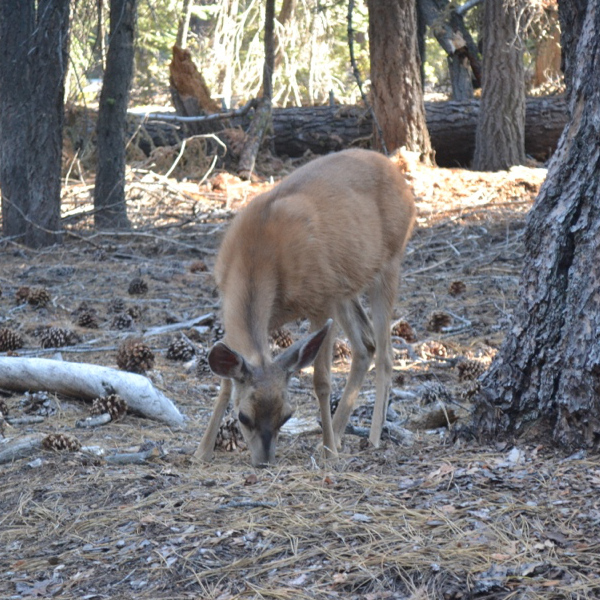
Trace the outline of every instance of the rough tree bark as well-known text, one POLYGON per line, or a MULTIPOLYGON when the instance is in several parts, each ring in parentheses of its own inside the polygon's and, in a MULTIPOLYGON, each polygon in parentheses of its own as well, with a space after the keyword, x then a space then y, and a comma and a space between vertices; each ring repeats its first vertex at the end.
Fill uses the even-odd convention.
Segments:
POLYGON ((0 181, 2 192, 2 212, 3 234, 32 247, 52 245, 61 241, 60 204, 64 84, 68 61, 69 0, 21 0, 17 2, 0 1, 0 181))
POLYGON ((424 160, 428 162, 432 159, 432 151, 426 124, 417 43, 417 24, 415 0, 368 0, 370 57, 371 67, 371 91, 374 113, 383 132, 385 146, 389 152, 404 146, 411 151, 420 152, 424 160))
POLYGON ((525 162, 524 134, 525 112, 525 73, 523 59, 523 46, 520 33, 523 0, 486 0, 484 10, 483 55, 483 76, 480 114, 476 137, 476 146, 473 169, 495 171, 525 162))
POLYGON ((97 128, 97 142, 98 164, 94 194, 95 224, 96 228, 129 228, 124 190, 125 184, 125 141, 127 106, 133 71, 134 45, 136 14, 136 0, 110 0, 110 37, 103 83, 101 92, 97 128))
POLYGON ((600 88, 596 84, 600 79, 600 0, 589 0, 577 27, 577 3, 565 0, 562 7, 574 29, 569 31, 570 40, 567 44, 570 118, 549 169, 548 176, 529 216, 525 236, 525 267, 521 278, 519 302, 514 314, 514 322, 490 370, 482 382, 482 391, 476 406, 475 423, 480 433, 487 438, 491 435, 506 437, 538 434, 543 439, 571 450, 586 447, 598 450, 600 442, 600 88))

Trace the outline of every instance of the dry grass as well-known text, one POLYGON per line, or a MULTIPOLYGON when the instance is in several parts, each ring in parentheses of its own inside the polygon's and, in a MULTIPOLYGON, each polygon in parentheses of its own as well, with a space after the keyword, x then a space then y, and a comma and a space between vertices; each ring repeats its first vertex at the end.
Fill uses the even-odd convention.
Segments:
MULTIPOLYGON (((158 450, 143 464, 115 465, 87 450, 71 454, 45 453, 1 466, 0 509, 0 598, 58 597, 63 598, 351 599, 594 598, 600 594, 600 549, 598 492, 600 465, 584 456, 559 457, 549 447, 486 447, 451 442, 446 430, 416 431, 413 446, 385 442, 379 450, 366 448, 358 437, 346 436, 343 455, 336 463, 324 463, 319 453, 315 403, 309 399, 310 373, 302 373, 292 388, 305 434, 285 434, 275 467, 255 472, 243 450, 219 453, 211 466, 198 463, 191 457, 210 411, 218 380, 206 373, 198 378, 164 356, 173 334, 149 338, 157 359, 151 377, 191 419, 188 427, 180 432, 132 415, 94 430, 77 430, 74 424, 90 408, 75 399, 48 397, 42 409, 25 396, 4 394, 11 415, 47 414, 42 423, 4 426, 5 440, 36 432, 76 434, 84 447, 101 446, 107 454, 154 447, 158 450)), ((156 326, 218 309, 211 272, 192 272, 189 267, 200 258, 212 267, 218 241, 235 207, 262 186, 222 177, 213 189, 131 171, 129 193, 134 232, 102 235, 88 229, 89 190, 83 184, 67 189, 65 211, 78 216, 63 247, 39 252, 8 244, 0 268, 0 325, 18 329, 28 340, 21 354, 48 355, 32 332, 42 324, 63 324, 73 328, 73 311, 84 300, 97 312, 100 330, 79 329, 83 343, 63 352, 63 358, 113 366, 120 339, 156 326), (114 330, 109 306, 115 296, 141 311, 133 332, 114 330), (46 309, 14 304, 14 293, 20 285, 47 286, 53 299, 46 309), (150 288, 143 297, 127 296, 127 285, 135 276, 143 276, 150 288)), ((445 388, 444 405, 464 421, 469 412, 456 366, 461 358, 489 360, 500 343, 514 304, 521 259, 524 218, 544 174, 536 169, 521 169, 502 174, 479 174, 412 167, 411 179, 419 198, 419 224, 408 249, 395 317, 406 319, 416 330, 418 341, 407 345, 397 339, 395 369, 398 382, 391 402, 400 423, 407 424, 428 409, 421 403, 425 389, 435 383, 445 388), (445 311, 454 319, 447 329, 434 334, 426 329, 432 311, 445 311), (448 293, 450 283, 460 279, 467 289, 456 297, 448 293)), ((196 346, 206 348, 213 342, 214 328, 196 332, 196 346)), ((335 365, 336 395, 342 386, 348 363, 335 365)), ((356 415, 354 424, 368 424, 368 409, 356 415)), ((362 396, 372 402, 372 376, 362 396)), ((302 323, 291 326, 294 338, 306 328, 302 323)))

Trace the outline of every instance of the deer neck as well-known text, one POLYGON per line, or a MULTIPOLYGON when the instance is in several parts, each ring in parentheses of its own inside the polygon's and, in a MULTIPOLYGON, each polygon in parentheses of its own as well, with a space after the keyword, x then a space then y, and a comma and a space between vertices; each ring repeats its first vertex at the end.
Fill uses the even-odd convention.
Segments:
POLYGON ((225 343, 241 354, 252 364, 256 366, 264 366, 271 362, 271 355, 269 341, 270 324, 272 320, 276 291, 276 287, 269 278, 259 277, 248 279, 236 282, 236 293, 226 295, 223 304, 223 316, 225 332, 225 343))

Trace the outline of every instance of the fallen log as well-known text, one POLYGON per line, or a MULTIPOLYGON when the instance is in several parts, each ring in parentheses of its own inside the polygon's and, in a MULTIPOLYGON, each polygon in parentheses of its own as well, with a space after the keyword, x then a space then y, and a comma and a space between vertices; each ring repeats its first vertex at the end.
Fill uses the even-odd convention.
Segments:
MULTIPOLYGON (((315 154, 324 154, 353 146, 371 146, 372 120, 367 110, 356 106, 321 106, 317 107, 274 108, 272 114, 275 152, 281 156, 299 157, 309 151, 315 154)), ((468 166, 473 156, 479 108, 479 100, 465 101, 425 102, 427 123, 438 166, 468 166)), ((568 118, 566 100, 560 96, 527 98, 525 142, 527 154, 540 161, 545 161, 552 155, 568 118)), ((162 124, 160 120, 151 119, 146 126, 146 138, 150 136, 155 146, 162 146, 172 133, 174 126, 173 121, 162 124)), ((250 116, 232 118, 232 126, 248 129, 250 116)), ((177 132, 181 139, 186 136, 180 126, 177 132)), ((148 154, 146 147, 139 145, 148 154)))
POLYGON ((110 394, 115 393, 125 400, 129 409, 143 416, 165 423, 170 426, 176 427, 185 425, 185 418, 171 400, 153 386, 149 379, 144 376, 92 364, 66 362, 42 358, 0 357, 0 387, 6 390, 22 392, 27 391, 47 391, 86 400, 90 400, 110 394))
MULTIPOLYGON (((273 109, 274 142, 277 155, 301 156, 308 150, 316 154, 322 154, 357 145, 371 146, 372 122, 368 111, 355 107, 324 107, 273 109)), ((465 101, 425 102, 426 116, 431 142, 436 154, 436 161, 439 166, 468 166, 473 156, 475 144, 475 134, 479 111, 479 100, 465 101)), ((529 98, 526 104, 526 126, 525 135, 526 153, 538 160, 545 161, 552 155, 568 118, 566 100, 561 97, 529 98)))

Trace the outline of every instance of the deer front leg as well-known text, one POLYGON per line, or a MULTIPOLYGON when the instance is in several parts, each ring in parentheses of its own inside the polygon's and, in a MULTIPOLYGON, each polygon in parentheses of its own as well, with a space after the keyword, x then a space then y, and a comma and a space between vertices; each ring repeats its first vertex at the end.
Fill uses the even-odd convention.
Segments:
MULTIPOLYGON (((333 458, 337 457, 337 448, 333 432, 332 424, 330 399, 331 391, 331 367, 333 346, 335 337, 333 326, 327 335, 315 360, 313 380, 315 393, 318 400, 320 411, 323 440, 324 453, 326 458, 333 458)), ((312 325, 314 329, 317 329, 316 325, 313 321, 312 325)))
POLYGON ((374 346, 373 329, 370 321, 357 298, 343 303, 339 308, 338 313, 341 324, 351 343, 352 355, 352 361, 349 375, 344 390, 333 419, 333 429, 337 448, 341 448, 341 440, 350 416, 353 410, 361 387, 372 360, 374 352, 374 346))
POLYGON ((203 461, 208 462, 212 461, 214 454, 214 449, 220 425, 228 406, 231 397, 232 383, 231 379, 223 379, 220 392, 215 403, 213 412, 199 446, 195 453, 195 457, 203 461))
POLYGON ((376 374, 375 378, 376 390, 376 397, 370 431, 369 440, 375 448, 379 447, 382 431, 385 423, 388 405, 393 366, 393 360, 391 342, 390 324, 394 300, 398 288, 399 270, 399 258, 390 263, 381 273, 370 291, 374 330, 376 345, 376 374))

